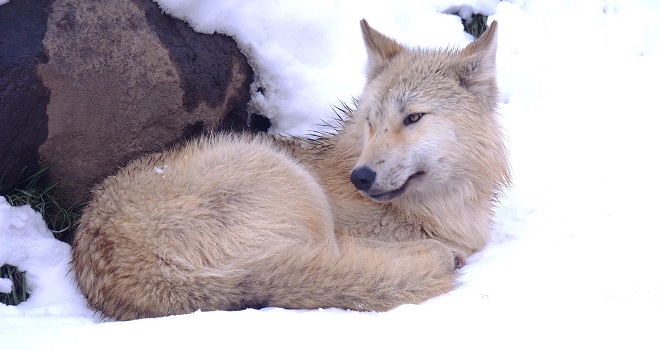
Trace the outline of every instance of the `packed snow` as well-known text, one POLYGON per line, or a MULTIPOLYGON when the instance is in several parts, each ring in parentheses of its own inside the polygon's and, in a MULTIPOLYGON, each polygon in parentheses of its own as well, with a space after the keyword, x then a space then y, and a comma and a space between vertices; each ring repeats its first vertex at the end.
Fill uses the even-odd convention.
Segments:
MULTIPOLYGON (((275 132, 303 135, 334 116, 331 106, 361 94, 365 54, 357 21, 365 17, 373 27, 406 44, 438 48, 464 46, 473 38, 463 32, 460 18, 441 12, 482 13, 499 22, 498 77, 501 90, 500 112, 511 157, 514 184, 502 197, 491 244, 469 259, 462 271, 460 288, 419 305, 405 305, 385 313, 364 313, 334 309, 318 310, 287 310, 275 308, 234 312, 219 311, 126 322, 107 321, 86 307, 69 270, 70 248, 54 239, 37 213, 26 207, 11 207, 0 198, 0 264, 12 264, 26 271, 32 297, 18 306, 0 305, 0 348, 42 349, 133 348, 141 346, 173 348, 212 344, 235 347, 352 348, 362 347, 485 348, 660 348, 659 220, 660 176, 657 94, 660 77, 660 3, 655 1, 593 0, 431 1, 270 1, 156 0, 166 13, 184 20, 201 33, 221 32, 233 35, 257 72, 253 90, 262 86, 264 94, 255 92, 251 104, 253 110, 273 118, 275 132)), ((9 288, 7 280, 0 280, 0 291, 9 288)))

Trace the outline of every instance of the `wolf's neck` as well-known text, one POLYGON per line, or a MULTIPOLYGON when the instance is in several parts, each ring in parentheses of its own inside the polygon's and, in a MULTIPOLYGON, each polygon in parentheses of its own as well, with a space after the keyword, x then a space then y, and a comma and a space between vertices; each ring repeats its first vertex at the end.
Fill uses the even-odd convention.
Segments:
POLYGON ((485 198, 477 193, 468 180, 463 183, 455 184, 449 189, 429 192, 404 197, 392 202, 392 206, 403 216, 407 216, 411 220, 419 223, 428 238, 439 239, 452 248, 461 250, 469 254, 482 248, 488 242, 490 231, 490 208, 492 204, 485 198))

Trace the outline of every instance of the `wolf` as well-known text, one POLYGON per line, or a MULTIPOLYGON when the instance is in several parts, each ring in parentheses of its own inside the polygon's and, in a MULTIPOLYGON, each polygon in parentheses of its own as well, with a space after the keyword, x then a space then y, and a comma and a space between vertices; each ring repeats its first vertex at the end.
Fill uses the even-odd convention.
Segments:
POLYGON ((348 114, 338 132, 311 139, 255 134, 213 134, 172 149, 135 159, 96 186, 81 216, 74 240, 72 266, 80 289, 92 307, 111 319, 124 320, 188 313, 198 310, 236 310, 269 307, 308 309, 333 307, 353 310, 384 311, 406 303, 420 303, 455 288, 457 271, 469 256, 487 244, 496 199, 509 180, 509 165, 496 110, 498 98, 495 69, 497 22, 464 49, 433 50, 405 47, 360 21, 367 53, 366 86, 354 109, 343 109, 348 114))

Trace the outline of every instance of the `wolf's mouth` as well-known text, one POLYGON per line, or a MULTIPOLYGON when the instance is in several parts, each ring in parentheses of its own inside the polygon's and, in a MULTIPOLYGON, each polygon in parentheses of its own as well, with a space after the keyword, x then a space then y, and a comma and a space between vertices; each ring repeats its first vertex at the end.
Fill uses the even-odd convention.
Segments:
POLYGON ((391 191, 380 193, 372 194, 374 193, 366 193, 369 197, 376 201, 381 202, 386 202, 398 197, 404 193, 412 183, 416 182, 425 175, 425 171, 418 171, 410 176, 402 186, 397 189, 391 191))

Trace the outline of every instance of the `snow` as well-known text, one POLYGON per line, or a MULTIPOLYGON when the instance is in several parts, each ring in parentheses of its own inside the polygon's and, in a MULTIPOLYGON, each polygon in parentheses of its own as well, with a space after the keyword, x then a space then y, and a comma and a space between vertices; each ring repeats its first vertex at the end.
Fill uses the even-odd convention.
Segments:
POLYGON ((159 174, 164 174, 165 170, 170 166, 166 164, 161 167, 158 167, 158 166, 154 168, 155 172, 159 174))
POLYGON ((13 285, 12 281, 10 279, 4 278, 0 278, 0 293, 10 293, 12 289, 13 285))
POLYGON ((17 267, 21 271, 26 271, 26 278, 31 295, 27 301, 16 307, 0 304, 0 315, 8 314, 21 316, 42 315, 81 316, 92 316, 93 312, 86 308, 86 300, 77 292, 73 276, 69 273, 71 257, 71 250, 69 245, 55 239, 40 215, 28 206, 16 207, 11 207, 4 197, 0 197, 0 265, 8 264, 17 267))
MULTIPOLYGON (((25 207, 15 208, 0 199, 0 264, 9 263, 28 271, 27 279, 32 293, 29 301, 17 306, 0 306, 0 347, 31 349, 53 348, 186 347, 215 343, 240 348, 284 346, 295 348, 379 347, 544 348, 660 348, 660 279, 658 273, 660 173, 656 86, 660 78, 660 30, 656 24, 660 9, 657 1, 595 0, 513 0, 509 2, 466 0, 459 13, 482 12, 499 21, 498 74, 501 91, 501 121, 506 131, 515 184, 502 198, 491 243, 462 269, 460 288, 420 305, 405 305, 386 313, 363 313, 340 310, 285 310, 275 308, 234 312, 208 312, 127 322, 108 322, 86 308, 69 272, 70 248, 54 239, 36 213, 25 207)), ((380 2, 335 0, 331 2, 288 1, 284 2, 261 1, 157 0, 164 11, 189 22, 194 29, 206 33, 222 31, 235 37, 257 71, 256 87, 265 87, 265 94, 255 93, 251 108, 273 118, 277 132, 303 134, 334 115, 330 106, 359 95, 364 81, 363 70, 365 55, 357 21, 364 17, 375 28, 409 45, 434 47, 465 46, 471 38, 462 32, 460 18, 437 12, 455 7, 462 2, 425 0, 380 2)))

